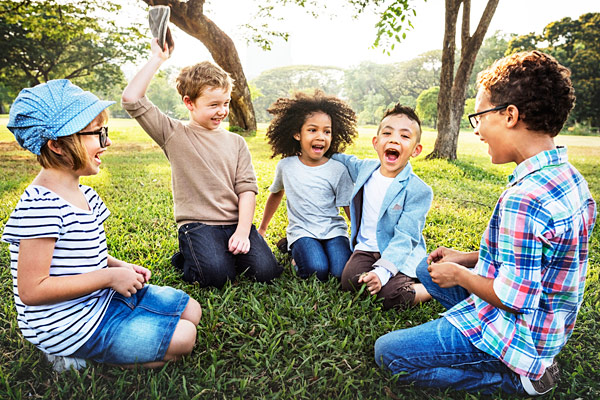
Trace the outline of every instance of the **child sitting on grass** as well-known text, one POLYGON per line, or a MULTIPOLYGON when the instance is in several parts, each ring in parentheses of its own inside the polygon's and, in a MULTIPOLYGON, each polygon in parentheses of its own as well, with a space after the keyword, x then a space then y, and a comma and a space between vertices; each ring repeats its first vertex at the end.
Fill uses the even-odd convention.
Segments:
POLYGON ((222 288, 226 282, 235 280, 237 272, 245 271, 259 282, 269 282, 279 276, 283 269, 277 262, 268 245, 252 224, 254 215, 258 188, 249 150, 243 138, 220 127, 222 121, 228 116, 230 99, 233 82, 228 73, 215 64, 207 61, 182 69, 177 79, 177 89, 190 113, 190 121, 186 123, 168 117, 146 98, 145 93, 154 75, 170 54, 169 47, 160 48, 156 38, 151 43, 152 56, 131 81, 123 92, 122 104, 125 109, 161 148, 167 157, 171 166, 175 218, 178 226, 179 250, 172 258, 172 263, 176 269, 183 271, 184 281, 198 282, 200 286, 222 288))
POLYGON ((266 135, 273 150, 273 157, 279 155, 285 158, 277 164, 274 182, 271 186, 259 231, 264 237, 270 221, 286 192, 288 217, 287 240, 299 277, 306 278, 314 274, 323 282, 331 274, 339 279, 351 253, 348 238, 346 222, 339 212, 339 207, 348 207, 353 185, 346 169, 341 163, 330 159, 331 154, 342 150, 356 135, 356 117, 351 108, 338 98, 326 95, 318 90, 311 95, 297 92, 292 98, 280 98, 267 110, 274 115, 266 135))
POLYGON ((379 338, 375 345, 375 361, 396 374, 399 381, 428 387, 451 388, 488 394, 500 390, 510 393, 537 395, 550 391, 558 380, 558 369, 555 358, 572 334, 576 318, 583 299, 588 258, 588 244, 595 221, 596 207, 584 178, 568 161, 566 149, 555 145, 553 138, 560 132, 575 101, 569 70, 545 53, 534 51, 514 54, 499 60, 479 75, 475 111, 469 118, 476 133, 486 144, 493 164, 517 163, 507 188, 500 197, 477 252, 462 252, 441 247, 430 254, 428 261, 432 264, 420 267, 416 273, 430 293, 448 309, 441 318, 416 327, 392 332, 379 338))
POLYGON ((42 169, 25 191, 6 224, 1 240, 9 243, 15 302, 19 326, 25 338, 48 355, 57 371, 70 367, 78 368, 85 367, 85 359, 114 364, 142 364, 149 367, 157 367, 191 352, 196 341, 196 330, 201 314, 200 304, 180 290, 146 284, 152 275, 148 269, 116 259, 108 254, 103 223, 110 213, 94 189, 79 184, 80 177, 99 174, 101 157, 111 144, 105 124, 108 115, 106 108, 115 102, 103 101, 65 80, 54 80, 22 91, 11 106, 8 126, 21 146, 35 154, 42 169))
POLYGON ((421 127, 419 118, 411 108, 397 104, 393 109, 387 110, 372 141, 379 160, 360 160, 354 156, 334 154, 332 158, 341 162, 346 166, 355 185, 350 206, 351 220, 351 243, 354 251, 343 271, 341 283, 344 290, 356 290, 364 283, 370 293, 382 298, 384 309, 408 307, 430 299, 423 285, 416 281, 416 269, 419 264, 426 264, 426 248, 422 232, 433 197, 432 189, 413 173, 409 158, 418 156, 423 149, 420 143, 421 127))

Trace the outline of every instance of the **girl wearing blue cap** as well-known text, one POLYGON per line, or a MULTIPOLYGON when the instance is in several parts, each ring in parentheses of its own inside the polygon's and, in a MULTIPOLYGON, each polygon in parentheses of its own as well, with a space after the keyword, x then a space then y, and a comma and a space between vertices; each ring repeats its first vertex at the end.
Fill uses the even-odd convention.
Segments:
POLYGON ((142 364, 153 368, 190 353, 196 341, 196 328, 201 316, 200 304, 180 290, 148 284, 151 274, 148 269, 116 259, 108 254, 103 223, 110 213, 94 189, 79 184, 79 177, 98 174, 102 156, 111 143, 105 123, 108 115, 106 108, 115 102, 103 101, 65 80, 55 80, 21 91, 11 107, 8 126, 21 146, 35 154, 42 169, 21 197, 4 230, 1 240, 9 243, 18 324, 25 338, 47 354, 56 370, 85 367, 85 359, 115 364, 142 364))

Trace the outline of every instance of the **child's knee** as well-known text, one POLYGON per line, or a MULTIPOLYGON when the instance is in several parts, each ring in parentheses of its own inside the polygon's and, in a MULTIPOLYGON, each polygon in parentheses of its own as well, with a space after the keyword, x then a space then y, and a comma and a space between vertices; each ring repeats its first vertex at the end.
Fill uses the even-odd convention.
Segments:
POLYGON ((182 319, 178 323, 166 353, 165 357, 165 361, 174 360, 178 359, 183 356, 191 353, 195 345, 197 334, 196 325, 190 321, 182 319))
POLYGON ((195 325, 198 325, 202 315, 202 310, 199 302, 194 299, 190 296, 188 303, 181 316, 182 319, 187 320, 191 322, 195 325))

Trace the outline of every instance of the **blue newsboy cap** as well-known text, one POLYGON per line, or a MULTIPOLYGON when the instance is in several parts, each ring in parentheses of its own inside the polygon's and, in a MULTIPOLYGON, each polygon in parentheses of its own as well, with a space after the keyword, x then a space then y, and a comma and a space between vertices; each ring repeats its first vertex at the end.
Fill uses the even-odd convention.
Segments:
POLYGON ((24 148, 39 156, 40 150, 49 139, 55 140, 59 137, 68 136, 80 131, 96 118, 104 109, 115 103, 114 101, 103 101, 90 92, 83 90, 66 79, 49 81, 21 91, 11 106, 7 128, 13 133, 18 143, 24 148))

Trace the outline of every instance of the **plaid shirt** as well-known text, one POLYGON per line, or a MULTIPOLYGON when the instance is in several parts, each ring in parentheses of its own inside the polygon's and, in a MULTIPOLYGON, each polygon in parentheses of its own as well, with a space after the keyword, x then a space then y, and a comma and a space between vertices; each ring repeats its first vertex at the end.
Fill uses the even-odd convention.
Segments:
POLYGON ((540 378, 572 334, 577 314, 583 299, 588 257, 588 244, 596 216, 596 207, 584 178, 568 161, 565 147, 560 147, 554 150, 543 152, 519 164, 509 178, 509 185, 500 198, 481 241, 478 263, 475 268, 476 274, 494 279, 493 288, 502 303, 516 312, 511 313, 498 309, 472 294, 443 315, 479 349, 498 358, 518 374, 536 380, 540 378))

